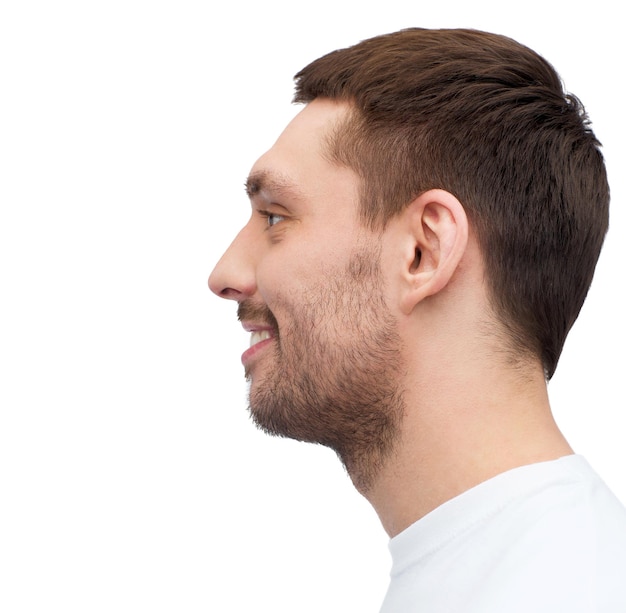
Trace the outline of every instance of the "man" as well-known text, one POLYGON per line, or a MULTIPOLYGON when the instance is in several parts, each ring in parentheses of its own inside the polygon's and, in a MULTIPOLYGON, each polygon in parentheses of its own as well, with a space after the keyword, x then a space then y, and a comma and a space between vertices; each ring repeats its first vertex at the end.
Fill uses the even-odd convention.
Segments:
POLYGON ((249 382, 250 411, 257 425, 269 433, 327 445, 337 452, 357 489, 371 502, 390 538, 393 567, 383 612, 626 611, 626 512, 582 457, 575 454, 553 420, 545 386, 555 370, 566 336, 586 297, 608 224, 608 188, 602 156, 579 100, 565 93, 552 67, 538 55, 508 38, 476 31, 412 29, 370 39, 319 58, 296 75, 296 101, 306 105, 253 168, 246 184, 253 215, 214 269, 208 284, 217 295, 238 302, 238 316, 251 335, 251 347, 241 356, 249 382))

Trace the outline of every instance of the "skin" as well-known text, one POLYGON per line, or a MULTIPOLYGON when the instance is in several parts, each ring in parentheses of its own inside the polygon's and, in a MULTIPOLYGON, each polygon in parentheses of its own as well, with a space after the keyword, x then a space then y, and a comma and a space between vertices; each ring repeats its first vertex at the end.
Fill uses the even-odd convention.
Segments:
POLYGON ((448 192, 433 189, 420 195, 378 232, 363 227, 358 212, 358 178, 352 170, 331 163, 325 154, 325 138, 350 110, 349 104, 319 99, 308 104, 287 127, 272 148, 254 164, 248 185, 253 215, 220 260, 209 278, 209 287, 220 297, 237 301, 244 328, 262 332, 270 337, 245 352, 242 358, 250 384, 250 409, 257 423, 269 432, 327 444, 338 452, 356 486, 374 506, 387 533, 392 537, 444 502, 483 481, 515 467, 573 453, 552 419, 541 362, 525 355, 511 362, 509 342, 489 307, 482 258, 461 202, 448 192))

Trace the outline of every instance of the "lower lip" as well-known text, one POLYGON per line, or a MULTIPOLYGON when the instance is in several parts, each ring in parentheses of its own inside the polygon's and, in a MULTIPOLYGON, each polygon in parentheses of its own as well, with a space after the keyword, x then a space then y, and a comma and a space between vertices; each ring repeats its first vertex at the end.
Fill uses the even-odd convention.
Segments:
POLYGON ((256 355, 270 344, 274 340, 272 337, 261 341, 252 346, 243 353, 241 357, 242 365, 247 366, 250 362, 256 355))

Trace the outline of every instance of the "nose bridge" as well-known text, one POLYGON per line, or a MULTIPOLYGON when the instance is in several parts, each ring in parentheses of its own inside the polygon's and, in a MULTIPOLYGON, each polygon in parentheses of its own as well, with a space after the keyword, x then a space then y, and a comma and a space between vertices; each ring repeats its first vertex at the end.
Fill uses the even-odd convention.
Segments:
POLYGON ((251 238, 250 221, 237 235, 215 266, 209 278, 209 288, 218 296, 229 299, 242 300, 253 295, 256 291, 255 270, 255 251, 254 242, 251 238))

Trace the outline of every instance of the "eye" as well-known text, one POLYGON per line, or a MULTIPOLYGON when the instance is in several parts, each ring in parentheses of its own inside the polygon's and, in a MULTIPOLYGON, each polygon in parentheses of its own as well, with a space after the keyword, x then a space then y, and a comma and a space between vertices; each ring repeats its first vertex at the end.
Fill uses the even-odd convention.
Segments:
POLYGON ((272 213, 267 214, 267 225, 271 227, 284 220, 284 217, 280 215, 272 213))
POLYGON ((267 211, 258 211, 264 218, 265 216, 266 222, 268 227, 272 227, 285 219, 285 217, 281 215, 267 211))

